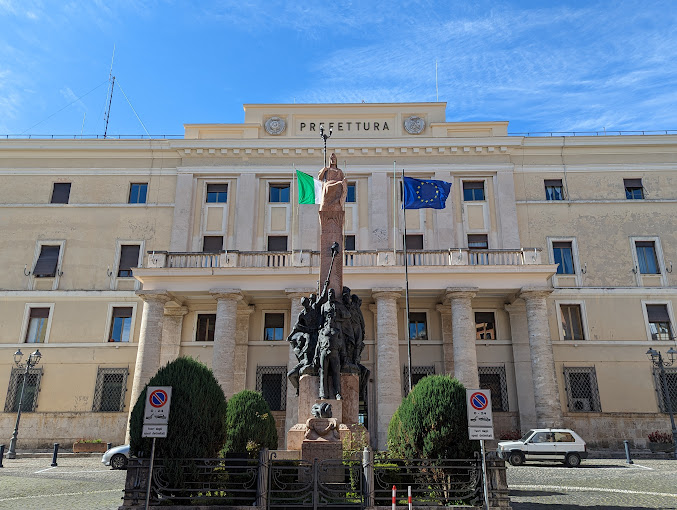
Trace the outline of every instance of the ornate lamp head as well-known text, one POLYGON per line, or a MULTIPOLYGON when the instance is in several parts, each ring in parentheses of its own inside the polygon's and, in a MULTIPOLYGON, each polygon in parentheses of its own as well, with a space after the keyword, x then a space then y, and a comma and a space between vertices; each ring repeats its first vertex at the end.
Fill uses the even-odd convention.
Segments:
POLYGON ((23 354, 19 348, 14 354, 14 361, 17 366, 20 366, 23 355, 23 354))
POLYGON ((650 361, 654 362, 657 361, 660 355, 655 349, 651 348, 647 350, 646 354, 650 361))
POLYGON ((29 366, 36 366, 40 361, 42 356, 39 350, 35 349, 37 350, 30 354, 28 361, 29 366))
POLYGON ((667 352, 667 354, 670 360, 670 364, 672 364, 675 362, 675 358, 677 355, 677 350, 674 349, 674 347, 671 347, 667 352))

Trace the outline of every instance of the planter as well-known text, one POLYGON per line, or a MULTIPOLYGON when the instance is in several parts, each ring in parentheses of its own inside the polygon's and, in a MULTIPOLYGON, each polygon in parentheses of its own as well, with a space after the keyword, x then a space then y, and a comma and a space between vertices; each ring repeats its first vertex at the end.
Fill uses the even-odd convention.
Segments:
POLYGON ((662 452, 669 453, 674 451, 674 445, 671 443, 665 443, 649 442, 648 444, 649 448, 652 453, 658 453, 662 452))
POLYGON ((78 442, 73 444, 73 453, 104 453, 107 449, 106 443, 84 443, 78 442))

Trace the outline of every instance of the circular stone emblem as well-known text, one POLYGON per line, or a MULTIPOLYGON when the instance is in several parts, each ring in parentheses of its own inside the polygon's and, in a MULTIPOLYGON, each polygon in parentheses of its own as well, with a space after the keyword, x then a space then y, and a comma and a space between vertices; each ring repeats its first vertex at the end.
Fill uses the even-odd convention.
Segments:
POLYGON ((410 134, 418 134, 422 133, 425 127, 425 120, 418 116, 409 116, 404 122, 404 126, 406 131, 410 134))
POLYGON ((279 135, 285 131, 286 125, 285 120, 279 117, 270 117, 265 123, 265 129, 268 134, 273 135, 279 135))

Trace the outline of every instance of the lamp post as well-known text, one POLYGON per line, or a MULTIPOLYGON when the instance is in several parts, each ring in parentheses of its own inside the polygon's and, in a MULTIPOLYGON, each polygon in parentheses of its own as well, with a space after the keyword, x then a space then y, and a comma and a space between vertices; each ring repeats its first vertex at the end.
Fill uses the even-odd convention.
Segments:
POLYGON ((666 352, 669 358, 669 361, 663 359, 661 352, 651 348, 646 353, 649 359, 655 367, 659 368, 663 395, 665 404, 670 417, 673 440, 673 454, 675 459, 677 459, 677 429, 675 422, 672 405, 672 400, 667 383, 667 380, 665 372, 665 367, 671 367, 675 362, 675 358, 677 354, 677 350, 672 347, 666 352))
POLYGON ((10 441, 9 450, 7 454, 7 459, 12 459, 16 458, 16 445, 22 408, 24 393, 29 372, 31 368, 36 366, 40 362, 41 354, 38 350, 30 354, 24 365, 22 361, 23 354, 19 348, 14 355, 14 362, 18 368, 25 368, 22 386, 19 401, 15 427, 10 441))

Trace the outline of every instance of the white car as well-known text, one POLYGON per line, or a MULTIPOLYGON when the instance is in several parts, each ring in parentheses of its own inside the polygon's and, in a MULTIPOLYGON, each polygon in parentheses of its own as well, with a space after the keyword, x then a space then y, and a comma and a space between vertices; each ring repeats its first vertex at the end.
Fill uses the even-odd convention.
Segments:
POLYGON ((129 445, 121 445, 110 449, 105 452, 102 457, 102 463, 106 466, 110 465, 112 469, 125 469, 128 463, 130 447, 129 445))
POLYGON ((586 459, 588 455, 586 443, 577 433, 570 429, 531 429, 519 441, 499 441, 497 452, 500 458, 508 461, 511 465, 516 466, 522 465, 526 460, 553 461, 561 461, 568 467, 578 467, 582 459, 586 459))

